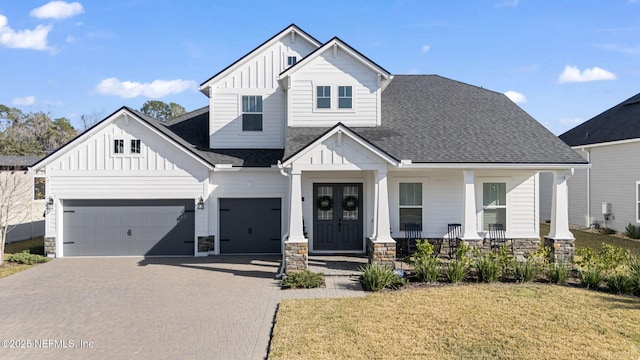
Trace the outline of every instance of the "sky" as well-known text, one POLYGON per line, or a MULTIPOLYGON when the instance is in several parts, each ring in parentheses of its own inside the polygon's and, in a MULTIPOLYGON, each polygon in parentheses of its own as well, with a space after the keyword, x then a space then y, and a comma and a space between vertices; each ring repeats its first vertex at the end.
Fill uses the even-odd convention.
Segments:
POLYGON ((557 136, 640 92, 640 0, 439 0, 241 1, 151 0, 65 1, 0 0, 0 103, 27 112, 45 111, 53 118, 66 117, 80 131, 83 127, 81 117, 103 119, 124 105, 138 109, 148 100, 176 102, 190 111, 209 105, 207 97, 198 91, 199 85, 292 23, 322 42, 338 37, 393 74, 435 74, 505 94, 557 136))

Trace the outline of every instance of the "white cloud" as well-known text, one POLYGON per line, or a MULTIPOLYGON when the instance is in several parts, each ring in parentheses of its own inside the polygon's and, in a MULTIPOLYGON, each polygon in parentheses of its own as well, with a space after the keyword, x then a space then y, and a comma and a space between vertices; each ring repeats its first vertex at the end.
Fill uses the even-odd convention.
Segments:
POLYGON ((587 82, 605 80, 614 80, 618 77, 613 73, 598 67, 597 66, 590 69, 586 69, 581 72, 578 67, 570 66, 566 66, 563 72, 559 75, 558 82, 561 83, 587 82))
POLYGON ((521 93, 514 91, 508 91, 503 94, 505 95, 512 101, 517 104, 527 103, 527 98, 521 93))
POLYGON ((173 80, 155 80, 149 83, 143 83, 128 81, 121 81, 116 78, 109 78, 101 81, 95 88, 96 92, 103 95, 115 95, 124 98, 132 98, 140 96, 144 96, 150 98, 160 98, 170 94, 179 93, 188 90, 195 90, 198 84, 192 80, 183 80, 179 79, 173 80))
POLYGON ((429 52, 430 48, 430 46, 428 45, 423 45, 421 49, 423 54, 427 54, 425 53, 429 52))
POLYGON ((78 2, 69 3, 62 1, 52 1, 42 6, 34 9, 30 13, 31 16, 42 19, 63 19, 67 18, 83 13, 84 9, 82 5, 78 2))
POLYGON ((48 26, 38 25, 34 30, 21 30, 17 31, 8 26, 8 22, 7 17, 0 14, 0 45, 9 48, 15 48, 39 50, 48 50, 47 41, 48 35, 52 28, 52 26, 48 26))
POLYGON ((28 97, 18 98, 20 97, 12 99, 12 104, 18 106, 26 106, 33 105, 35 102, 35 96, 26 96, 28 97))
POLYGON ((73 43, 77 42, 76 38, 72 37, 74 36, 68 35, 66 39, 66 42, 69 43, 73 43))
POLYGON ((574 127, 575 126, 580 124, 584 122, 584 119, 580 118, 562 118, 559 120, 562 125, 566 125, 574 127))
POLYGON ((602 49, 617 52, 619 53, 632 55, 635 54, 640 53, 640 46, 634 46, 636 47, 614 44, 595 44, 594 47, 602 49))

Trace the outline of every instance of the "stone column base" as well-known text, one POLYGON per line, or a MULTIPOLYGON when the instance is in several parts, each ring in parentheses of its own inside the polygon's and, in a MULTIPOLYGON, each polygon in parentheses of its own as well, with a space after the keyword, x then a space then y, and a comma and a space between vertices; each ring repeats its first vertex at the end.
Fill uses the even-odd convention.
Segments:
POLYGON ((285 272, 287 273, 306 270, 308 266, 308 242, 285 242, 285 272))
POLYGON ((44 240, 44 250, 45 256, 50 257, 56 257, 56 238, 54 237, 45 237, 44 240))
POLYGON ((549 256, 551 262, 561 262, 566 264, 572 261, 575 253, 575 239, 556 239, 548 237, 544 237, 544 245, 550 248, 550 252, 549 256))
POLYGON ((367 252, 370 264, 376 264, 385 266, 389 266, 395 269, 396 251, 396 241, 388 241, 384 242, 374 241, 368 237, 367 242, 367 252))

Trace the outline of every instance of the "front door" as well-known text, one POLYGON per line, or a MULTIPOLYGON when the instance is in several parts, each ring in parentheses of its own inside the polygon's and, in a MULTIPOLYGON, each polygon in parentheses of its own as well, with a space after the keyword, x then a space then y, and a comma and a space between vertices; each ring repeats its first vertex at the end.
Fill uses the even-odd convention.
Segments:
POLYGON ((313 251, 363 251, 362 194, 362 184, 314 184, 314 218, 313 251))

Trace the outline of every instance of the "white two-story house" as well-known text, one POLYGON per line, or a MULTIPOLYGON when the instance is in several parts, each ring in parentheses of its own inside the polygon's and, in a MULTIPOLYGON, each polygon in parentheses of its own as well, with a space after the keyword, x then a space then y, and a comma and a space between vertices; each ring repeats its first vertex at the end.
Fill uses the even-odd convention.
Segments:
POLYGON ((210 105, 163 124, 125 106, 34 166, 33 170, 47 178, 46 192, 51 204, 46 217, 46 250, 53 256, 142 255, 215 255, 233 253, 281 253, 286 270, 305 268, 308 254, 369 253, 371 261, 387 262, 395 256, 395 239, 404 238, 404 224, 419 224, 422 238, 443 238, 449 223, 462 223, 462 240, 481 247, 489 223, 504 223, 508 237, 515 239, 516 253, 529 252, 539 243, 539 172, 554 173, 552 226, 547 238, 559 257, 571 253, 574 239, 568 228, 566 180, 573 168, 586 167, 588 163, 502 94, 434 75, 394 75, 337 37, 323 43, 292 24, 201 84, 200 91, 208 97, 210 105))

